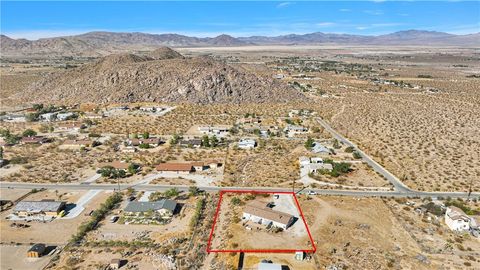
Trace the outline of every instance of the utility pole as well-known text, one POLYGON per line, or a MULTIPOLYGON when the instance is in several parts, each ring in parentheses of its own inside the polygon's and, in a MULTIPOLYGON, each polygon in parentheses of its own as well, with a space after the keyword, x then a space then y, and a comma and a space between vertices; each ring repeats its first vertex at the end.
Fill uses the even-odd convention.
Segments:
POLYGON ((467 200, 468 202, 470 199, 470 198, 472 191, 473 177, 470 181, 469 186, 469 188, 467 200))

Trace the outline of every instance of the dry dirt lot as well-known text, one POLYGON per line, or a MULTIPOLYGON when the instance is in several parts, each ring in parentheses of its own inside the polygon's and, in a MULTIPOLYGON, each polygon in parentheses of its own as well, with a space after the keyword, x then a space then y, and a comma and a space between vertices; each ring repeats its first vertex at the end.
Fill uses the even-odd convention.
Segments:
POLYGON ((0 245, 0 269, 7 270, 38 270, 42 269, 47 265, 51 258, 51 256, 44 256, 40 258, 27 258, 26 255, 31 245, 27 244, 25 245, 0 245))
MULTIPOLYGON (((96 209, 97 209, 99 205, 105 201, 109 194, 105 193, 100 193, 95 197, 85 206, 85 210, 77 217, 72 219, 57 219, 51 222, 41 223, 43 222, 19 222, 15 221, 16 223, 27 224, 31 226, 28 228, 15 228, 10 226, 14 221, 5 220, 5 217, 10 214, 12 210, 7 211, 0 214, 0 228, 1 232, 0 239, 2 243, 21 243, 26 244, 39 242, 41 243, 61 245, 67 243, 72 235, 76 232, 78 226, 83 222, 89 219, 90 217, 84 214, 96 209)), ((55 191, 43 191, 33 194, 26 199, 30 200, 53 199, 59 199, 71 202, 76 202, 84 192, 71 192, 65 193, 63 192, 55 193, 55 191)))
POLYGON ((269 194, 255 196, 250 198, 245 194, 241 194, 225 193, 223 198, 214 232, 211 248, 223 250, 228 249, 232 250, 247 249, 312 249, 304 223, 298 213, 298 210, 291 195, 282 195, 279 199, 275 199, 269 194), (242 220, 242 210, 251 200, 256 200, 264 203, 275 202, 276 206, 272 209, 293 214, 297 219, 294 224, 286 230, 279 232, 267 231, 266 226, 255 224, 254 222, 242 220), (232 201, 233 197, 241 200, 240 205, 235 205, 232 201), (246 226, 253 228, 250 230, 246 229, 246 226))
POLYGON ((116 209, 114 213, 106 217, 104 221, 101 222, 99 228, 90 234, 88 238, 89 241, 106 241, 110 240, 133 241, 148 238, 156 242, 162 242, 169 238, 176 237, 187 236, 189 233, 189 222, 193 215, 196 199, 193 197, 186 200, 178 200, 177 202, 183 205, 179 214, 175 216, 170 223, 163 225, 151 225, 129 224, 122 224, 120 219, 117 223, 112 223, 109 221, 111 216, 115 215, 122 216, 122 210, 128 204, 125 200, 117 211, 116 209))

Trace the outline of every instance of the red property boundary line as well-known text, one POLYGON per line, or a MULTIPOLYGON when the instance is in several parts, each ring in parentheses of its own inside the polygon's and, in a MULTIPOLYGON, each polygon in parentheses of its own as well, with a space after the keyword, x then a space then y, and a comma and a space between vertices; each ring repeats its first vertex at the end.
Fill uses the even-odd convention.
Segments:
POLYGON ((219 190, 220 197, 217 206, 207 246, 207 252, 220 253, 235 253, 239 252, 248 253, 293 253, 297 252, 314 253, 316 252, 316 247, 314 242, 309 228, 307 224, 302 210, 300 206, 297 198, 294 192, 272 192, 268 191, 246 190, 219 190), (293 196, 303 222, 306 228, 310 241, 312 245, 312 249, 235 249, 229 250, 211 249, 213 235, 219 214, 220 209, 223 196, 226 193, 239 193, 262 194, 289 194, 293 196))

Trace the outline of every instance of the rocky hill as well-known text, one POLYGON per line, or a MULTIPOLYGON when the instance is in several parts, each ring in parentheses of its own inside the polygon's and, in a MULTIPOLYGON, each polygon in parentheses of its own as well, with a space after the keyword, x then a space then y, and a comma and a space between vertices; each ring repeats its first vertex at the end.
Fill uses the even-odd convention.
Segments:
POLYGON ((303 95, 289 86, 269 78, 260 77, 248 72, 217 61, 207 57, 185 58, 177 55, 170 50, 164 48, 155 51, 154 55, 168 57, 161 57, 139 56, 131 54, 117 54, 104 57, 93 63, 76 68, 50 74, 32 85, 28 89, 17 96, 20 100, 28 102, 52 102, 68 104, 83 103, 114 103, 147 101, 156 102, 189 102, 205 104, 209 103, 276 102, 283 102, 302 99, 303 95))

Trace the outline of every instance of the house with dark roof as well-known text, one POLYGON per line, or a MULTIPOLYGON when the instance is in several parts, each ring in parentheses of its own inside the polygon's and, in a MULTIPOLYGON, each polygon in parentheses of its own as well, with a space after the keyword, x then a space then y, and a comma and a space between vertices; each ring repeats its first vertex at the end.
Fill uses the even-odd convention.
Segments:
POLYGON ((147 202, 133 201, 128 204, 124 210, 124 212, 127 216, 131 216, 144 217, 148 214, 152 214, 154 216, 159 216, 163 218, 168 218, 172 217, 175 213, 177 209, 178 205, 176 201, 165 199, 160 200, 152 202, 147 202))

